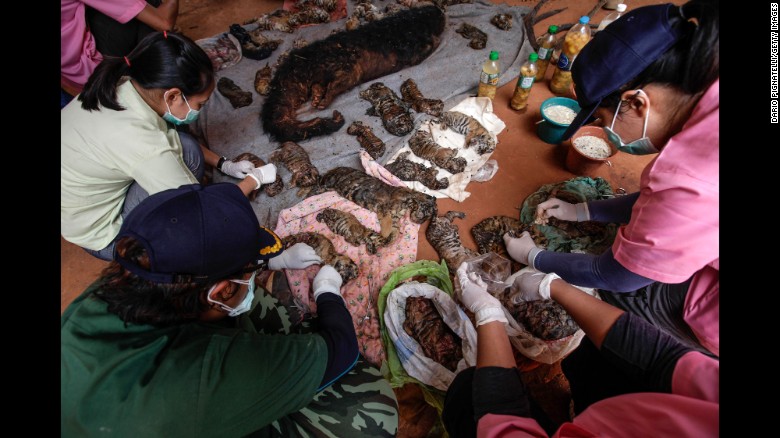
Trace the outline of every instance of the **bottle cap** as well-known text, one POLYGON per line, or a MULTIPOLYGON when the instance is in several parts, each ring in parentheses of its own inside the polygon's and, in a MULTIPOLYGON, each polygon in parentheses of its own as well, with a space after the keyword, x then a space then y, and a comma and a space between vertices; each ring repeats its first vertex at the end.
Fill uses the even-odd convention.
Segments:
POLYGON ((491 51, 489 57, 490 60, 498 60, 499 58, 499 52, 495 51, 491 51))
POLYGON ((538 59, 538 54, 536 53, 531 53, 529 56, 529 61, 532 62, 536 62, 538 59))
POLYGON ((548 33, 553 34, 557 33, 558 30, 558 26, 554 25, 550 25, 548 28, 548 33))
POLYGON ((580 16, 579 23, 582 24, 586 24, 590 21, 590 17, 586 16, 582 16, 581 18, 580 16))
POLYGON ((619 3, 616 8, 617 12, 621 13, 626 11, 627 6, 623 3, 619 3))

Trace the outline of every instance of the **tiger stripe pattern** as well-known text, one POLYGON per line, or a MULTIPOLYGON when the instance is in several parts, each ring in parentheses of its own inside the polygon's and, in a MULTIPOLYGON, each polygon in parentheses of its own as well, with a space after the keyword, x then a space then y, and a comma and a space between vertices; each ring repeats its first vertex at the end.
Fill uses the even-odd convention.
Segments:
POLYGON ((470 148, 474 148, 480 154, 490 153, 496 148, 496 142, 492 138, 490 134, 484 126, 471 116, 455 111, 450 111, 442 113, 441 124, 442 128, 448 128, 465 136, 465 147, 470 148))
POLYGON ((350 245, 359 246, 364 243, 369 254, 376 254, 378 247, 386 246, 389 242, 378 233, 366 227, 351 213, 331 208, 326 208, 316 215, 317 221, 324 223, 333 232, 338 235, 343 237, 350 245))
POLYGON ((463 172, 468 162, 463 157, 457 157, 457 151, 452 149, 441 146, 434 141, 431 133, 424 130, 417 130, 414 135, 410 138, 408 144, 413 153, 419 157, 429 161, 453 174, 463 172))

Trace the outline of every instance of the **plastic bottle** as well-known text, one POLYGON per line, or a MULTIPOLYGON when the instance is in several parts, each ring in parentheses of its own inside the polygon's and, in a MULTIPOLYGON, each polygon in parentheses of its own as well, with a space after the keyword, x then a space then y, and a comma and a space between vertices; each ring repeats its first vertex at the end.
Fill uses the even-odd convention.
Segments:
POLYGON ((618 4, 623 3, 623 0, 607 0, 604 6, 603 5, 603 9, 614 10, 616 9, 618 4))
POLYGON ((608 15, 600 22, 596 32, 603 30, 607 25, 616 20, 625 12, 627 7, 624 3, 619 3, 616 8, 616 12, 613 12, 608 15))
POLYGON ((513 95, 510 102, 510 107, 515 110, 521 111, 525 111, 527 107, 527 102, 530 95, 531 89, 537 75, 537 67, 536 63, 539 56, 535 53, 531 53, 529 56, 528 61, 521 66, 520 73, 513 95))
POLYGON ((495 96, 500 73, 499 62, 499 53, 496 51, 490 51, 489 60, 483 63, 477 97, 487 97, 492 100, 495 96))
POLYGON ((588 24, 589 20, 589 16, 582 16, 579 20, 567 33, 565 37, 562 50, 558 60, 557 67, 550 81, 549 87, 552 92, 559 95, 563 95, 568 93, 572 82, 571 73, 571 68, 576 56, 585 45, 590 40, 591 34, 590 28, 588 24))
POLYGON ((548 29, 548 34, 539 41, 540 47, 538 51, 538 60, 536 64, 538 72, 535 81, 542 81, 544 78, 553 53, 556 40, 555 35, 558 29, 557 25, 551 25, 548 29))

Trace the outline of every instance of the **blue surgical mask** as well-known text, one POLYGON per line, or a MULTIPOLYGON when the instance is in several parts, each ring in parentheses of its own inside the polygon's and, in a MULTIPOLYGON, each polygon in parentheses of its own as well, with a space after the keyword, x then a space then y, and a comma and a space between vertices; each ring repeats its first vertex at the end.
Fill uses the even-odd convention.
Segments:
POLYGON ((184 119, 180 119, 172 114, 168 105, 167 100, 164 95, 164 97, 167 110, 163 115, 163 119, 175 125, 182 125, 191 123, 197 120, 200 111, 192 109, 189 104, 185 96, 182 93, 182 98, 183 98, 188 107, 188 112, 184 119))
POLYGON ((216 304, 224 310, 227 311, 229 316, 234 317, 244 313, 250 310, 254 297, 255 282, 254 282, 257 271, 256 270, 248 280, 242 280, 232 279, 228 281, 238 284, 242 284, 247 286, 248 290, 247 294, 243 301, 239 305, 234 308, 232 308, 221 302, 216 301, 210 298, 211 293, 216 286, 216 284, 207 292, 207 301, 216 304))
MULTIPOLYGON (((659 150, 653 145, 651 141, 646 135, 647 126, 649 118, 650 109, 648 107, 644 121, 642 137, 629 143, 624 143, 621 137, 613 130, 616 118, 619 112, 622 101, 619 101, 618 105, 610 127, 603 127, 608 139, 618 150, 635 155, 645 155, 659 152, 659 150)), ((640 89, 636 92, 645 94, 643 90, 640 89)))

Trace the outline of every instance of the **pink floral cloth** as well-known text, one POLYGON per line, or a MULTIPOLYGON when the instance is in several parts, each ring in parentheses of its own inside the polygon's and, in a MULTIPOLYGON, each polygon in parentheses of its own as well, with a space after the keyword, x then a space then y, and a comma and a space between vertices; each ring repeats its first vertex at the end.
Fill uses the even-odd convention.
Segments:
MULTIPOLYGON (((346 242, 343 237, 335 234, 323 223, 317 222, 316 217, 319 212, 328 207, 351 213, 365 226, 379 232, 379 221, 376 214, 331 191, 310 197, 290 208, 284 210, 280 213, 275 231, 281 238, 303 232, 314 232, 319 233, 331 240, 337 252, 349 256, 359 267, 359 276, 342 287, 341 292, 353 320, 360 350, 366 359, 378 367, 385 357, 380 338, 377 305, 377 297, 390 272, 399 267, 415 261, 417 252, 419 224, 415 224, 406 216, 400 223, 400 231, 398 237, 386 247, 379 247, 374 255, 369 254, 363 245, 356 247, 346 242)), ((315 265, 302 270, 286 270, 286 275, 294 296, 304 311, 316 312, 316 303, 312 300, 311 282, 321 266, 315 265)), ((404 186, 403 182, 370 158, 366 151, 361 151, 361 161, 367 173, 393 186, 404 186)))

